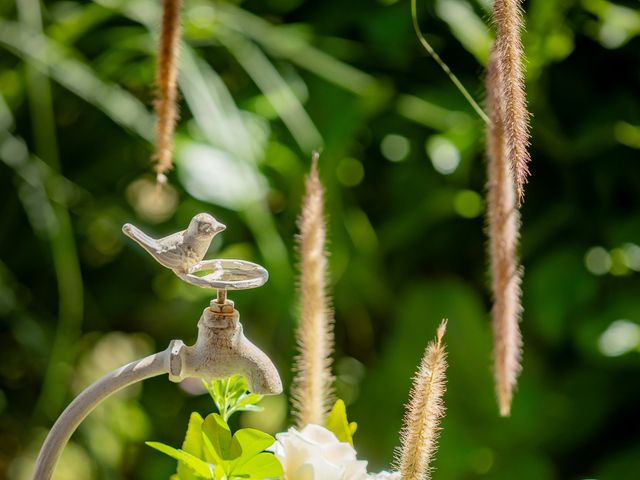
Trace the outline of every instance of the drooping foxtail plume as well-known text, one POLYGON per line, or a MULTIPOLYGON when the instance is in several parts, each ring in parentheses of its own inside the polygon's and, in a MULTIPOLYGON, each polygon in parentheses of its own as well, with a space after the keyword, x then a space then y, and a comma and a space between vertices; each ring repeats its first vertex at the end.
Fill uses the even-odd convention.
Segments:
POLYGON ((524 84, 523 62, 524 54, 521 39, 521 32, 523 28, 523 23, 521 7, 521 0, 495 0, 493 14, 496 31, 496 37, 494 45, 496 67, 500 72, 499 79, 494 87, 498 89, 503 110, 505 149, 505 153, 515 180, 518 202, 522 202, 524 198, 524 186, 528 179, 530 155, 528 151, 529 139, 529 114, 527 108, 524 84))
POLYGON ((164 180, 166 172, 172 168, 173 144, 173 134, 178 115, 176 103, 177 99, 177 77, 178 73, 177 58, 180 40, 180 20, 181 0, 163 0, 163 11, 156 70, 156 80, 157 96, 154 104, 156 115, 156 145, 153 157, 154 167, 160 184, 164 180))
POLYGON ((301 428, 310 423, 322 425, 331 405, 333 377, 331 373, 331 360, 334 342, 333 327, 333 312, 327 293, 328 267, 326 247, 326 229, 324 213, 324 190, 320 181, 318 171, 318 154, 314 152, 310 172, 306 182, 306 191, 301 214, 298 220, 299 234, 297 239, 300 253, 300 270, 299 289, 301 297, 300 306, 300 317, 297 333, 298 354, 295 363, 295 375, 292 386, 292 402, 297 425, 301 428))
POLYGON ((446 389, 446 352, 442 340, 446 330, 447 320, 443 320, 438 329, 435 342, 430 342, 427 347, 418 370, 415 375, 406 410, 401 435, 401 445, 397 462, 402 480, 427 480, 431 478, 431 463, 437 447, 437 440, 440 428, 439 424, 446 411, 443 401, 443 395, 446 389))
POLYGON ((507 158, 507 137, 505 130, 504 110, 500 105, 500 76, 502 72, 498 67, 497 51, 494 47, 491 52, 487 77, 487 106, 491 120, 487 136, 488 164, 488 226, 490 266, 493 300, 492 312, 494 337, 494 374, 499 408, 501 416, 509 416, 513 394, 521 368, 522 341, 519 324, 522 311, 521 302, 521 281, 522 271, 518 264, 517 252, 520 220, 516 197, 516 189, 507 158))

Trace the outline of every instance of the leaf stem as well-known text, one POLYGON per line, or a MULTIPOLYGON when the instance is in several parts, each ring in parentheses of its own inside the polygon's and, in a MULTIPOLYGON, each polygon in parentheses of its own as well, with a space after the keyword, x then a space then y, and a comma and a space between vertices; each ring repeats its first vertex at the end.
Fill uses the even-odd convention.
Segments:
POLYGON ((419 25, 417 15, 417 0, 411 0, 411 9, 412 21, 415 32, 420 42, 423 47, 442 69, 475 111, 485 123, 490 124, 490 120, 486 113, 473 98, 457 77, 448 66, 441 58, 426 39, 419 25))

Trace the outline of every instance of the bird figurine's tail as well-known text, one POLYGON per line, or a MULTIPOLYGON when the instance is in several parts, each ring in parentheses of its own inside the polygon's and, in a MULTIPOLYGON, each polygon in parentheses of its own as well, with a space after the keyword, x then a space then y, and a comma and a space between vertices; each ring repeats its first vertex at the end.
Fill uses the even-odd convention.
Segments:
POLYGON ((127 223, 122 228, 123 233, 133 240, 141 246, 151 254, 155 254, 159 251, 159 246, 157 240, 149 236, 142 231, 138 228, 131 224, 127 223))

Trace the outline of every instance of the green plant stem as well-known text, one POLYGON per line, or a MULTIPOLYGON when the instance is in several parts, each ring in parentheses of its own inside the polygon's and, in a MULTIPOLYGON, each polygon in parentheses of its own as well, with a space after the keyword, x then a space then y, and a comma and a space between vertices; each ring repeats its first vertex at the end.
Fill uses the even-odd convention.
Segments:
POLYGON ((411 0, 411 11, 413 26, 416 34, 421 44, 430 55, 442 69, 475 111, 485 123, 490 124, 490 120, 487 115, 448 66, 441 58, 426 39, 419 25, 417 15, 417 0, 411 0))
MULTIPOLYGON (((66 206, 54 202, 53 206, 56 222, 46 233, 51 246, 52 258, 57 279, 59 300, 58 311, 59 317, 40 395, 35 405, 33 419, 45 414, 46 418, 55 418, 64 404, 68 389, 68 382, 71 365, 75 357, 76 346, 80 337, 83 317, 83 286, 70 215, 66 206)), ((42 74, 28 59, 25 66, 26 80, 36 154, 42 159, 56 172, 60 171, 52 98, 50 84, 47 76, 42 74)), ((42 33, 43 28, 39 0, 17 0, 19 21, 34 32, 42 33)))

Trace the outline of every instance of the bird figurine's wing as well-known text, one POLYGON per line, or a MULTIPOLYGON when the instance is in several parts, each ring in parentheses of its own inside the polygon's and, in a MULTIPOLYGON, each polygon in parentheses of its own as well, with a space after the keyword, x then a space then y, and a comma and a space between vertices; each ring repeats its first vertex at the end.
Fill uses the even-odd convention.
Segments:
POLYGON ((184 263, 184 253, 180 247, 180 242, 182 238, 182 232, 176 233, 162 239, 157 240, 149 236, 133 225, 126 223, 123 227, 123 232, 129 237, 141 246, 161 264, 166 267, 175 270, 181 270, 185 268, 184 263))
POLYGON ((167 236, 160 239, 156 240, 158 247, 160 253, 169 252, 176 249, 181 247, 185 242, 185 231, 180 231, 167 236))

